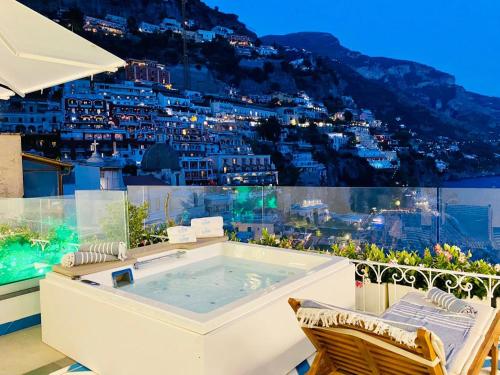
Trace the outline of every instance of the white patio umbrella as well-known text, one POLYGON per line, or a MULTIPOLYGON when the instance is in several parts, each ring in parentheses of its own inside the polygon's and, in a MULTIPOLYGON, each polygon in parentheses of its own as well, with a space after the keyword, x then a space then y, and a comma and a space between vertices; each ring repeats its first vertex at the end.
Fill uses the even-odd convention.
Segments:
POLYGON ((0 84, 23 96, 28 93, 107 71, 112 72, 125 65, 125 61, 119 58, 14 0, 0 0, 0 84))
POLYGON ((11 91, 0 86, 0 100, 8 100, 11 96, 15 95, 15 93, 11 91))

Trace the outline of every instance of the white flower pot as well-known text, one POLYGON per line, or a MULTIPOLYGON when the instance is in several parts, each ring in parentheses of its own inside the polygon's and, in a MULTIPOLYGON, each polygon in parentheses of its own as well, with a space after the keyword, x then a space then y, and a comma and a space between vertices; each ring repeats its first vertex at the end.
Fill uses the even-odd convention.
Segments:
POLYGON ((368 282, 356 287, 356 308, 357 310, 379 315, 384 312, 387 307, 388 300, 387 295, 387 283, 382 283, 380 284, 368 282))

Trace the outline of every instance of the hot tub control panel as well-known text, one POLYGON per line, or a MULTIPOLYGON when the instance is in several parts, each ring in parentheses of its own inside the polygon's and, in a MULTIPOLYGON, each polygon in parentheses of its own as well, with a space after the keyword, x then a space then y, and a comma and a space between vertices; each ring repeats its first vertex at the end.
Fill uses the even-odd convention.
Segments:
POLYGON ((119 288, 128 285, 133 284, 134 282, 133 274, 132 269, 128 268, 126 269, 125 269, 113 272, 111 276, 112 276, 113 284, 115 288, 119 288))

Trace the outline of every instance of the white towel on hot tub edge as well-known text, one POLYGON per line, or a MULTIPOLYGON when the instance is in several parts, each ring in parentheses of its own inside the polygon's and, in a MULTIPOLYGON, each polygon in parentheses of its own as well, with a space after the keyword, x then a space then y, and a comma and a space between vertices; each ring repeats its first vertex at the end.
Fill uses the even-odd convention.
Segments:
POLYGON ((64 255, 61 260, 61 265, 66 268, 70 268, 81 265, 90 264, 94 264, 108 262, 116 261, 120 260, 116 256, 107 254, 91 252, 78 252, 69 253, 64 255))
POLYGON ((175 244, 180 243, 191 243, 196 242, 196 234, 193 228, 189 226, 175 226, 167 228, 167 232, 169 241, 169 243, 175 244))
POLYGON ((127 247, 125 243, 116 241, 114 242, 103 242, 85 243, 81 244, 78 250, 80 252, 86 252, 97 253, 116 256, 118 259, 123 260, 127 259, 127 247))
POLYGON ((224 236, 223 223, 223 218, 219 216, 215 217, 209 217, 193 219, 191 221, 191 225, 194 229, 197 238, 221 237, 224 236))

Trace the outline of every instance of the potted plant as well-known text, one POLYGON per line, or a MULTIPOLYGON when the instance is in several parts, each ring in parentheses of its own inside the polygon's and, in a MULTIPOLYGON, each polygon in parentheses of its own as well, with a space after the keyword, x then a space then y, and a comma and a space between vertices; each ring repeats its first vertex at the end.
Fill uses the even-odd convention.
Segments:
MULTIPOLYGON (((387 307, 388 298, 387 297, 387 284, 381 280, 377 280, 377 276, 374 269, 367 265, 360 264, 356 266, 356 308, 363 311, 376 314, 381 314, 387 307)), ((369 245, 365 245, 363 250, 357 243, 351 242, 340 244, 335 244, 331 246, 331 254, 357 260, 366 260, 386 263, 386 256, 383 250, 374 244, 369 245)))

